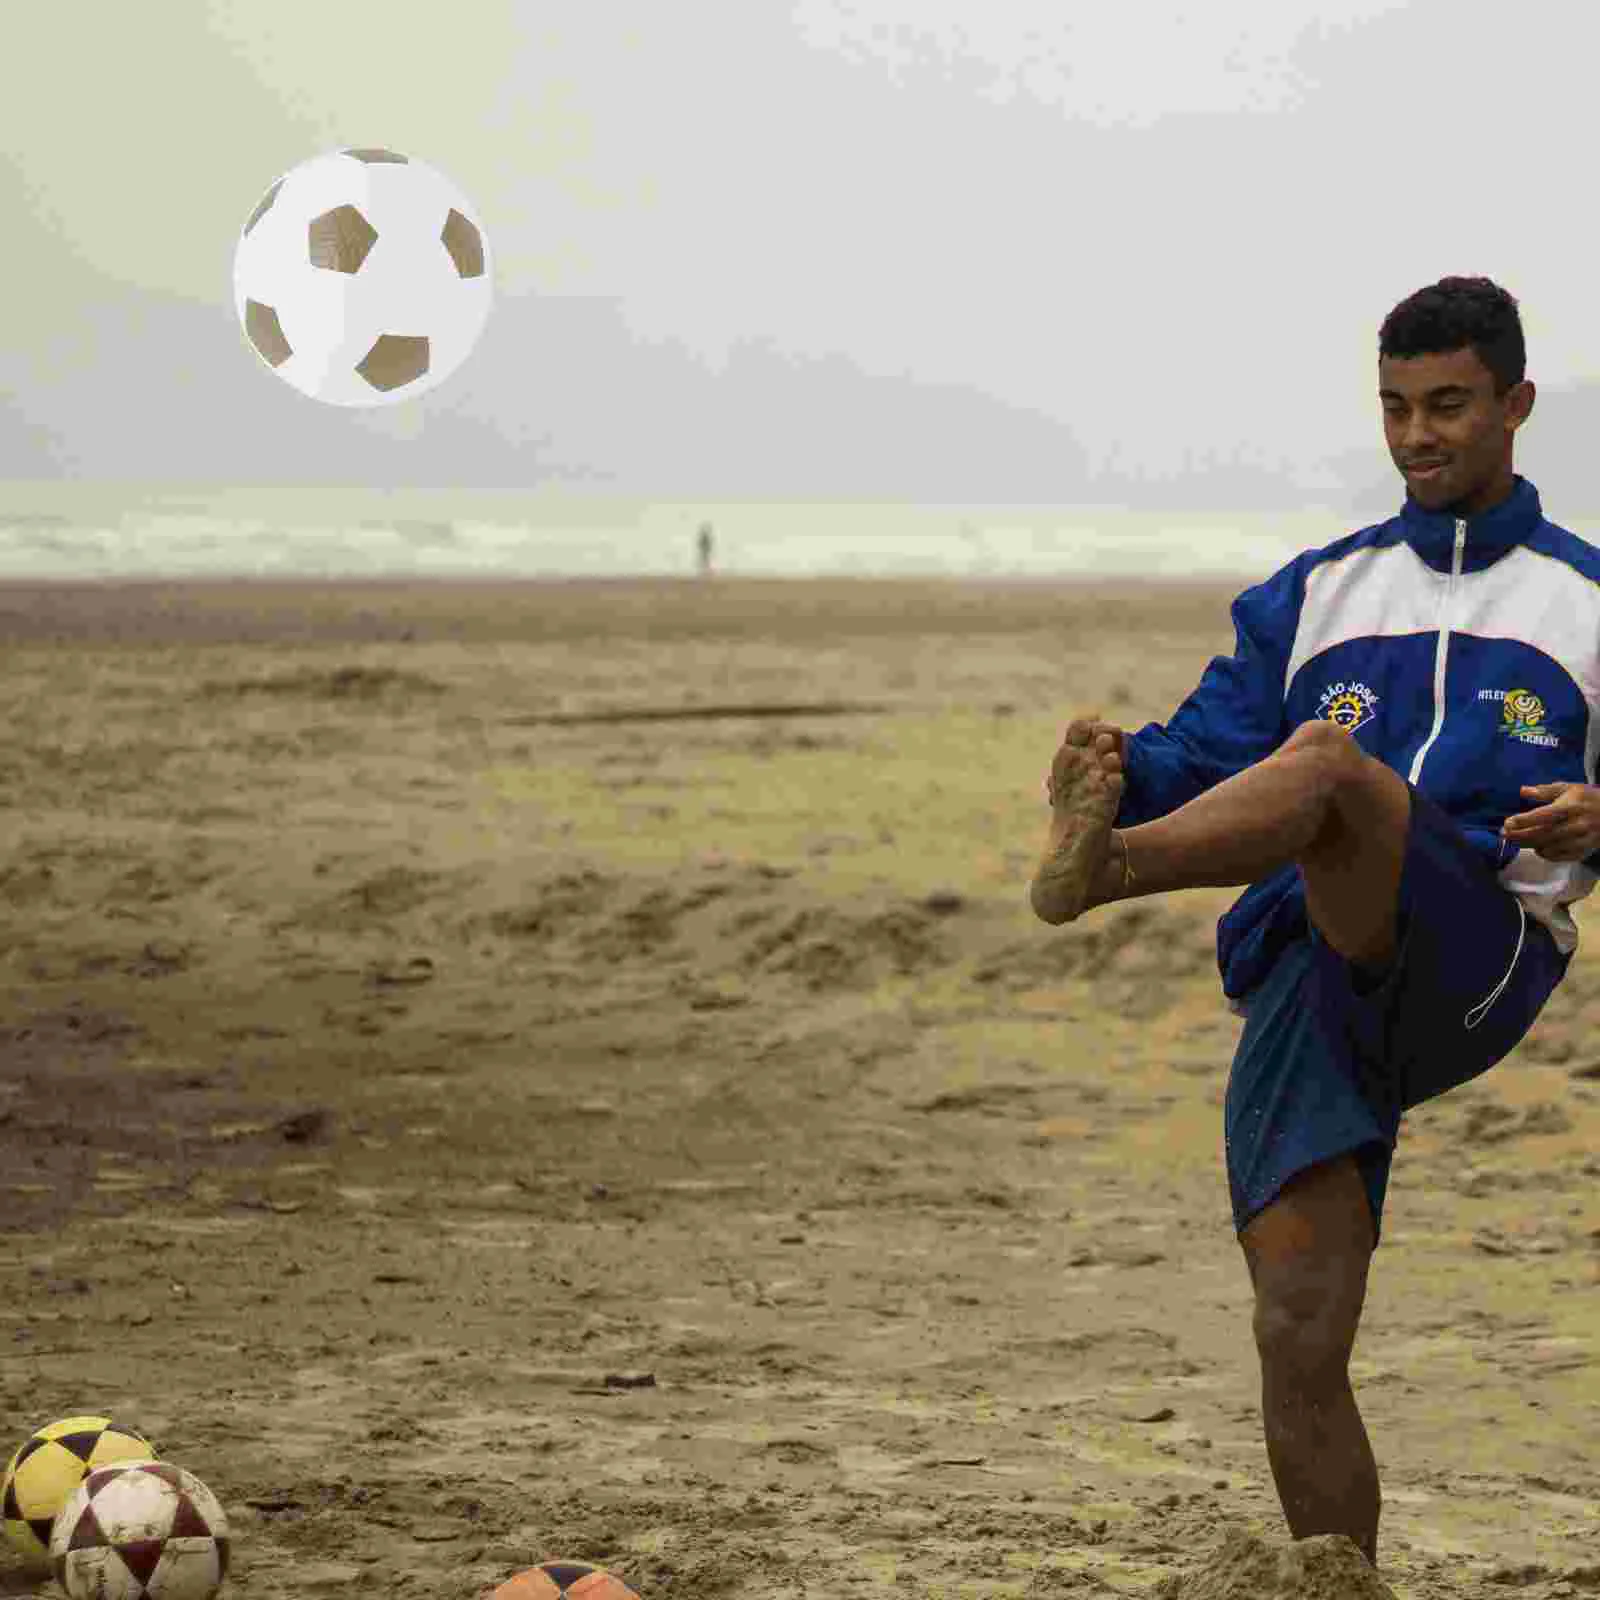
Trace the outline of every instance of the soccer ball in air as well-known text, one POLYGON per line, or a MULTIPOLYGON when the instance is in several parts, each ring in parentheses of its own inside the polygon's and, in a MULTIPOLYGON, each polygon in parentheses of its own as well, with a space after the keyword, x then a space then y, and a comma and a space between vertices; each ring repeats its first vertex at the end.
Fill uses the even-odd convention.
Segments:
POLYGON ((229 1541, 225 1516, 211 1491, 195 1475, 172 1463, 151 1460, 96 1469, 87 1476, 57 1518, 49 1550, 54 1574, 70 1600, 211 1600, 220 1589, 228 1571, 229 1541))
POLYGON ((635 1592, 620 1580, 603 1570, 581 1562, 554 1561, 542 1564, 516 1575, 491 1592, 485 1600, 640 1600, 635 1592))
POLYGON ((291 170, 272 185, 245 223, 234 255, 234 305, 246 338, 269 369, 302 393, 333 405, 361 408, 396 403, 430 391, 463 363, 483 331, 493 295, 488 238, 473 209, 446 177, 425 164, 387 150, 355 148, 321 154, 291 170))
POLYGON ((32 1434, 12 1456, 0 1485, 5 1537, 30 1567, 42 1571, 49 1566, 49 1544, 55 1519, 90 1470, 116 1462, 152 1458, 157 1454, 149 1441, 133 1428, 102 1416, 75 1415, 47 1424, 32 1434))

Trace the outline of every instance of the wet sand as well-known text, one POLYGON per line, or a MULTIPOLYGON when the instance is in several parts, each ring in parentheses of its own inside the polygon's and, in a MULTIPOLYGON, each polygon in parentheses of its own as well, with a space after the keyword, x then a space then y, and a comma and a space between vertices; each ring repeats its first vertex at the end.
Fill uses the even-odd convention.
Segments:
MULTIPOLYGON (((1041 781, 1068 717, 1095 708, 1132 726, 1167 715, 1231 638, 1226 589, 958 583, 722 581, 0 585, 4 758, 0 765, 0 1135, 8 1225, 0 1258, 0 1446, 59 1414, 102 1409, 139 1425, 221 1496, 237 1535, 235 1592, 260 1600, 331 1594, 474 1596, 533 1560, 565 1555, 609 1566, 651 1600, 1139 1594, 1204 1563, 1230 1527, 1286 1541, 1262 1441, 1247 1278, 1229 1219, 1220 1109, 1237 1023, 1221 1004, 1212 933, 1229 892, 1144 901, 1051 930, 1027 910, 1027 884, 1045 829, 1041 781)), ((1411 1600, 1586 1594, 1599 1586, 1600 940, 1512 1059, 1406 1119, 1352 1371, 1385 1483, 1380 1575, 1411 1600)), ((0 1593, 37 1592, 7 1555, 0 1593)))

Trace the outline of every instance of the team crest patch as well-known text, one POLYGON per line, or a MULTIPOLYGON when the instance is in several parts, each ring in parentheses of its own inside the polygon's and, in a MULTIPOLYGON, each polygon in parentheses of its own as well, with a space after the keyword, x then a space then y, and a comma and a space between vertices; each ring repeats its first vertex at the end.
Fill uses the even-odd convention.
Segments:
POLYGON ((1481 690, 1477 698, 1481 701, 1502 703, 1501 733, 1524 743, 1555 749, 1561 741, 1545 727, 1546 709, 1539 695, 1525 689, 1481 690))
POLYGON ((1372 690, 1363 683, 1342 681, 1326 687, 1318 703, 1317 714, 1319 718, 1330 721, 1345 731, 1353 733, 1375 717, 1378 698, 1372 690))

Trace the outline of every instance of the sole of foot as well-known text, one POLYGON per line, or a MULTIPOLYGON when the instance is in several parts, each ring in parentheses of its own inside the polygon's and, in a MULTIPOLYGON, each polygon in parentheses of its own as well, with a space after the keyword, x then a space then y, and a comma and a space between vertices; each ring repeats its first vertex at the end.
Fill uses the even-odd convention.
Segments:
POLYGON ((1112 826, 1121 798, 1123 778, 1110 738, 1094 739, 1090 721, 1072 723, 1053 762, 1051 776, 1052 806, 1051 845, 1034 877, 1029 896, 1036 915, 1051 926, 1071 922, 1088 910, 1092 891, 1110 855, 1112 826))

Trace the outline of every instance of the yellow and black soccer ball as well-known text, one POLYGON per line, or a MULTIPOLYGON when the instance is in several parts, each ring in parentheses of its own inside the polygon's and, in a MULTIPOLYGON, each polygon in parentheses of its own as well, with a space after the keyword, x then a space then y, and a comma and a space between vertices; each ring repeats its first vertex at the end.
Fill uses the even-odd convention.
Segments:
POLYGON ((91 1470, 117 1462, 153 1459, 157 1453, 153 1445, 134 1428, 102 1416, 75 1415, 51 1423, 35 1431, 12 1456, 0 1485, 4 1537, 32 1568, 48 1571, 51 1534, 54 1520, 91 1470))

